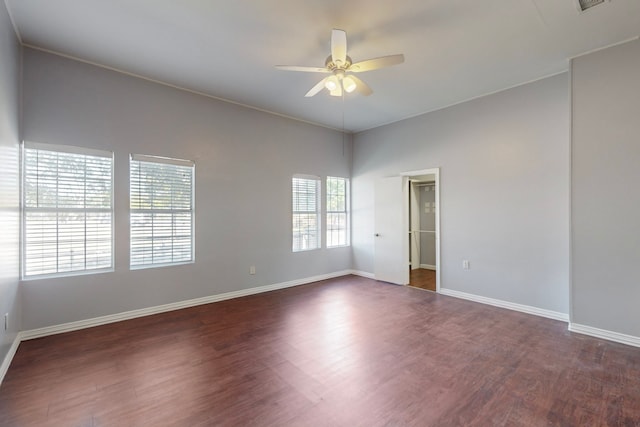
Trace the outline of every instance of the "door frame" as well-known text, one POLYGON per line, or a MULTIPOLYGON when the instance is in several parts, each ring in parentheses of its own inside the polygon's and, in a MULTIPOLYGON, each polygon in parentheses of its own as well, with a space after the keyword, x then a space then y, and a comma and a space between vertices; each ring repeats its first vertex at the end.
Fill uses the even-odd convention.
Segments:
MULTIPOLYGON (((410 211, 409 204, 410 178, 425 175, 435 175, 435 227, 436 259, 436 292, 440 293, 442 270, 441 272, 440 239, 440 168, 430 168, 426 169, 409 171, 400 173, 399 175, 408 178, 403 181, 403 212, 404 222, 408 224, 410 211)), ((402 230, 403 240, 403 244, 405 248, 409 248, 410 243, 408 230, 402 230)), ((404 265, 409 266, 410 259, 408 250, 404 252, 404 265)), ((409 268, 406 268, 406 283, 409 283, 409 268)))

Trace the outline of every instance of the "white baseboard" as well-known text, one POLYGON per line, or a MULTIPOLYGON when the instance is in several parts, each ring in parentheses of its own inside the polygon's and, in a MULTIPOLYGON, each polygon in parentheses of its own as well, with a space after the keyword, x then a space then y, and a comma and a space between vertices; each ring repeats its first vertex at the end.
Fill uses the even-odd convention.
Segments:
POLYGON ((181 309, 230 299, 267 292, 301 285, 347 275, 352 274, 351 269, 342 271, 299 279, 280 283, 236 291, 183 301, 141 309, 72 322, 24 331, 21 334, 22 341, 103 325, 107 324, 181 309))
POLYGON ((19 345, 22 339, 21 337, 21 333, 19 332, 14 339, 10 348, 8 352, 5 356, 0 367, 0 384, 1 384, 17 351, 19 345))
POLYGON ((444 288, 441 288, 439 293, 450 296, 485 304, 517 311, 548 318, 565 322, 569 322, 569 318, 568 314, 553 311, 539 308, 486 297, 476 295, 444 288))
POLYGON ((640 337, 633 336, 601 329, 589 326, 573 323, 569 323, 569 331, 581 334, 603 339, 620 343, 636 347, 640 347, 640 337))
POLYGON ((435 270, 433 271, 437 270, 436 266, 434 265, 424 264, 420 264, 420 268, 424 269, 435 270))
POLYGON ((358 270, 351 270, 350 273, 351 274, 367 278, 375 280, 375 275, 372 273, 367 272, 358 270))

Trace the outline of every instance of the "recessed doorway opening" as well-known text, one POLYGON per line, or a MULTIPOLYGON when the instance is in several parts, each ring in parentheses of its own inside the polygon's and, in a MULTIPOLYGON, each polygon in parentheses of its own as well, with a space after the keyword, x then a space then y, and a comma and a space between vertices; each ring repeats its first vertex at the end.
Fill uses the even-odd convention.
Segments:
POLYGON ((424 273, 432 275, 435 270, 435 291, 440 292, 440 253, 439 232, 440 228, 439 193, 439 168, 401 173, 395 176, 383 177, 376 182, 374 203, 375 207, 375 216, 374 275, 376 280, 401 285, 409 285, 411 273, 424 273), (420 225, 420 211, 431 216, 428 228, 420 225), (418 248, 422 234, 426 240, 434 243, 427 249, 418 248), (424 193, 429 193, 430 199, 421 199, 419 188, 424 193), (421 261, 422 254, 426 255, 435 253, 435 263, 433 256, 421 261))
POLYGON ((426 170, 403 173, 407 178, 405 194, 407 222, 408 252, 409 286, 436 292, 440 289, 439 258, 439 169, 428 169, 426 170))

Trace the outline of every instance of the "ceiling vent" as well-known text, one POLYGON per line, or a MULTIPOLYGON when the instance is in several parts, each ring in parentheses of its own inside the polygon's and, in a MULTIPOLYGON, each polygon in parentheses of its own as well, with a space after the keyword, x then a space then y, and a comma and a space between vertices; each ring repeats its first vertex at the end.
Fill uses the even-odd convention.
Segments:
POLYGON ((580 11, 583 12, 594 7, 604 3, 609 0, 576 0, 576 2, 580 11))

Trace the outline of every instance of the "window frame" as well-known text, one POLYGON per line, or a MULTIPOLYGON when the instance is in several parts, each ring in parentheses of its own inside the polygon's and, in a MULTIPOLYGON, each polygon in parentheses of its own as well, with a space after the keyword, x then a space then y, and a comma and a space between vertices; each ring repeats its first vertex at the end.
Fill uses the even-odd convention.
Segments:
POLYGON ((325 209, 326 216, 325 220, 326 222, 326 246, 328 249, 344 247, 350 247, 350 196, 350 182, 348 178, 331 176, 327 176, 325 183, 326 211, 325 209), (345 224, 344 228, 345 236, 345 243, 341 244, 330 244, 331 239, 330 239, 329 234, 332 230, 329 223, 331 214, 342 214, 345 218, 345 224), (344 196, 344 210, 330 210, 331 204, 329 200, 331 196, 329 189, 329 180, 340 180, 344 182, 345 193, 344 196))
MULTIPOLYGON (((97 274, 114 271, 115 263, 115 220, 114 197, 114 153, 111 151, 66 145, 35 142, 29 141, 23 141, 21 145, 20 202, 20 216, 21 220, 20 231, 20 276, 22 281, 26 281, 53 278, 97 274), (28 226, 27 216, 31 212, 79 212, 87 213, 96 212, 108 213, 110 217, 109 250, 109 266, 97 268, 86 268, 87 260, 86 245, 87 239, 86 218, 85 216, 84 246, 85 244, 84 260, 85 268, 74 270, 27 274, 28 226), (27 206, 27 150, 33 150, 105 158, 109 159, 110 174, 109 181, 109 208, 83 207, 39 207, 27 206)), ((56 271, 59 267, 60 262, 59 244, 60 240, 59 231, 59 224, 56 220, 56 271)), ((56 206, 59 199, 59 193, 56 188, 56 206)), ((86 205, 86 192, 83 199, 86 205)), ((56 171, 56 182, 59 176, 56 171)), ((86 186, 86 179, 82 182, 86 186)))
POLYGON ((322 202, 322 182, 321 177, 313 175, 298 174, 294 174, 291 179, 291 217, 292 221, 291 224, 291 247, 293 253, 307 252, 310 251, 322 249, 322 202), (316 246, 312 247, 302 248, 300 247, 296 248, 296 230, 295 223, 296 215, 315 215, 316 219, 316 228, 315 232, 316 236, 316 246), (312 211, 308 210, 295 210, 296 201, 295 194, 295 188, 296 190, 295 180, 305 180, 315 182, 315 210, 312 211))
MULTIPOLYGON (((137 270, 175 266, 195 263, 195 178, 196 174, 194 161, 150 155, 140 154, 129 154, 129 270, 137 270), (190 228, 189 232, 190 244, 189 259, 167 262, 151 262, 132 264, 133 256, 133 246, 134 242, 133 233, 133 216, 134 212, 150 214, 157 213, 163 213, 172 214, 190 212, 190 228), (136 209, 132 207, 133 201, 133 184, 132 180, 133 162, 137 162, 170 165, 190 168, 191 172, 190 186, 191 192, 189 200, 190 205, 190 209, 136 209)), ((171 239, 173 247, 175 237, 172 231, 171 239)), ((153 239, 151 242, 153 251, 153 239)))

